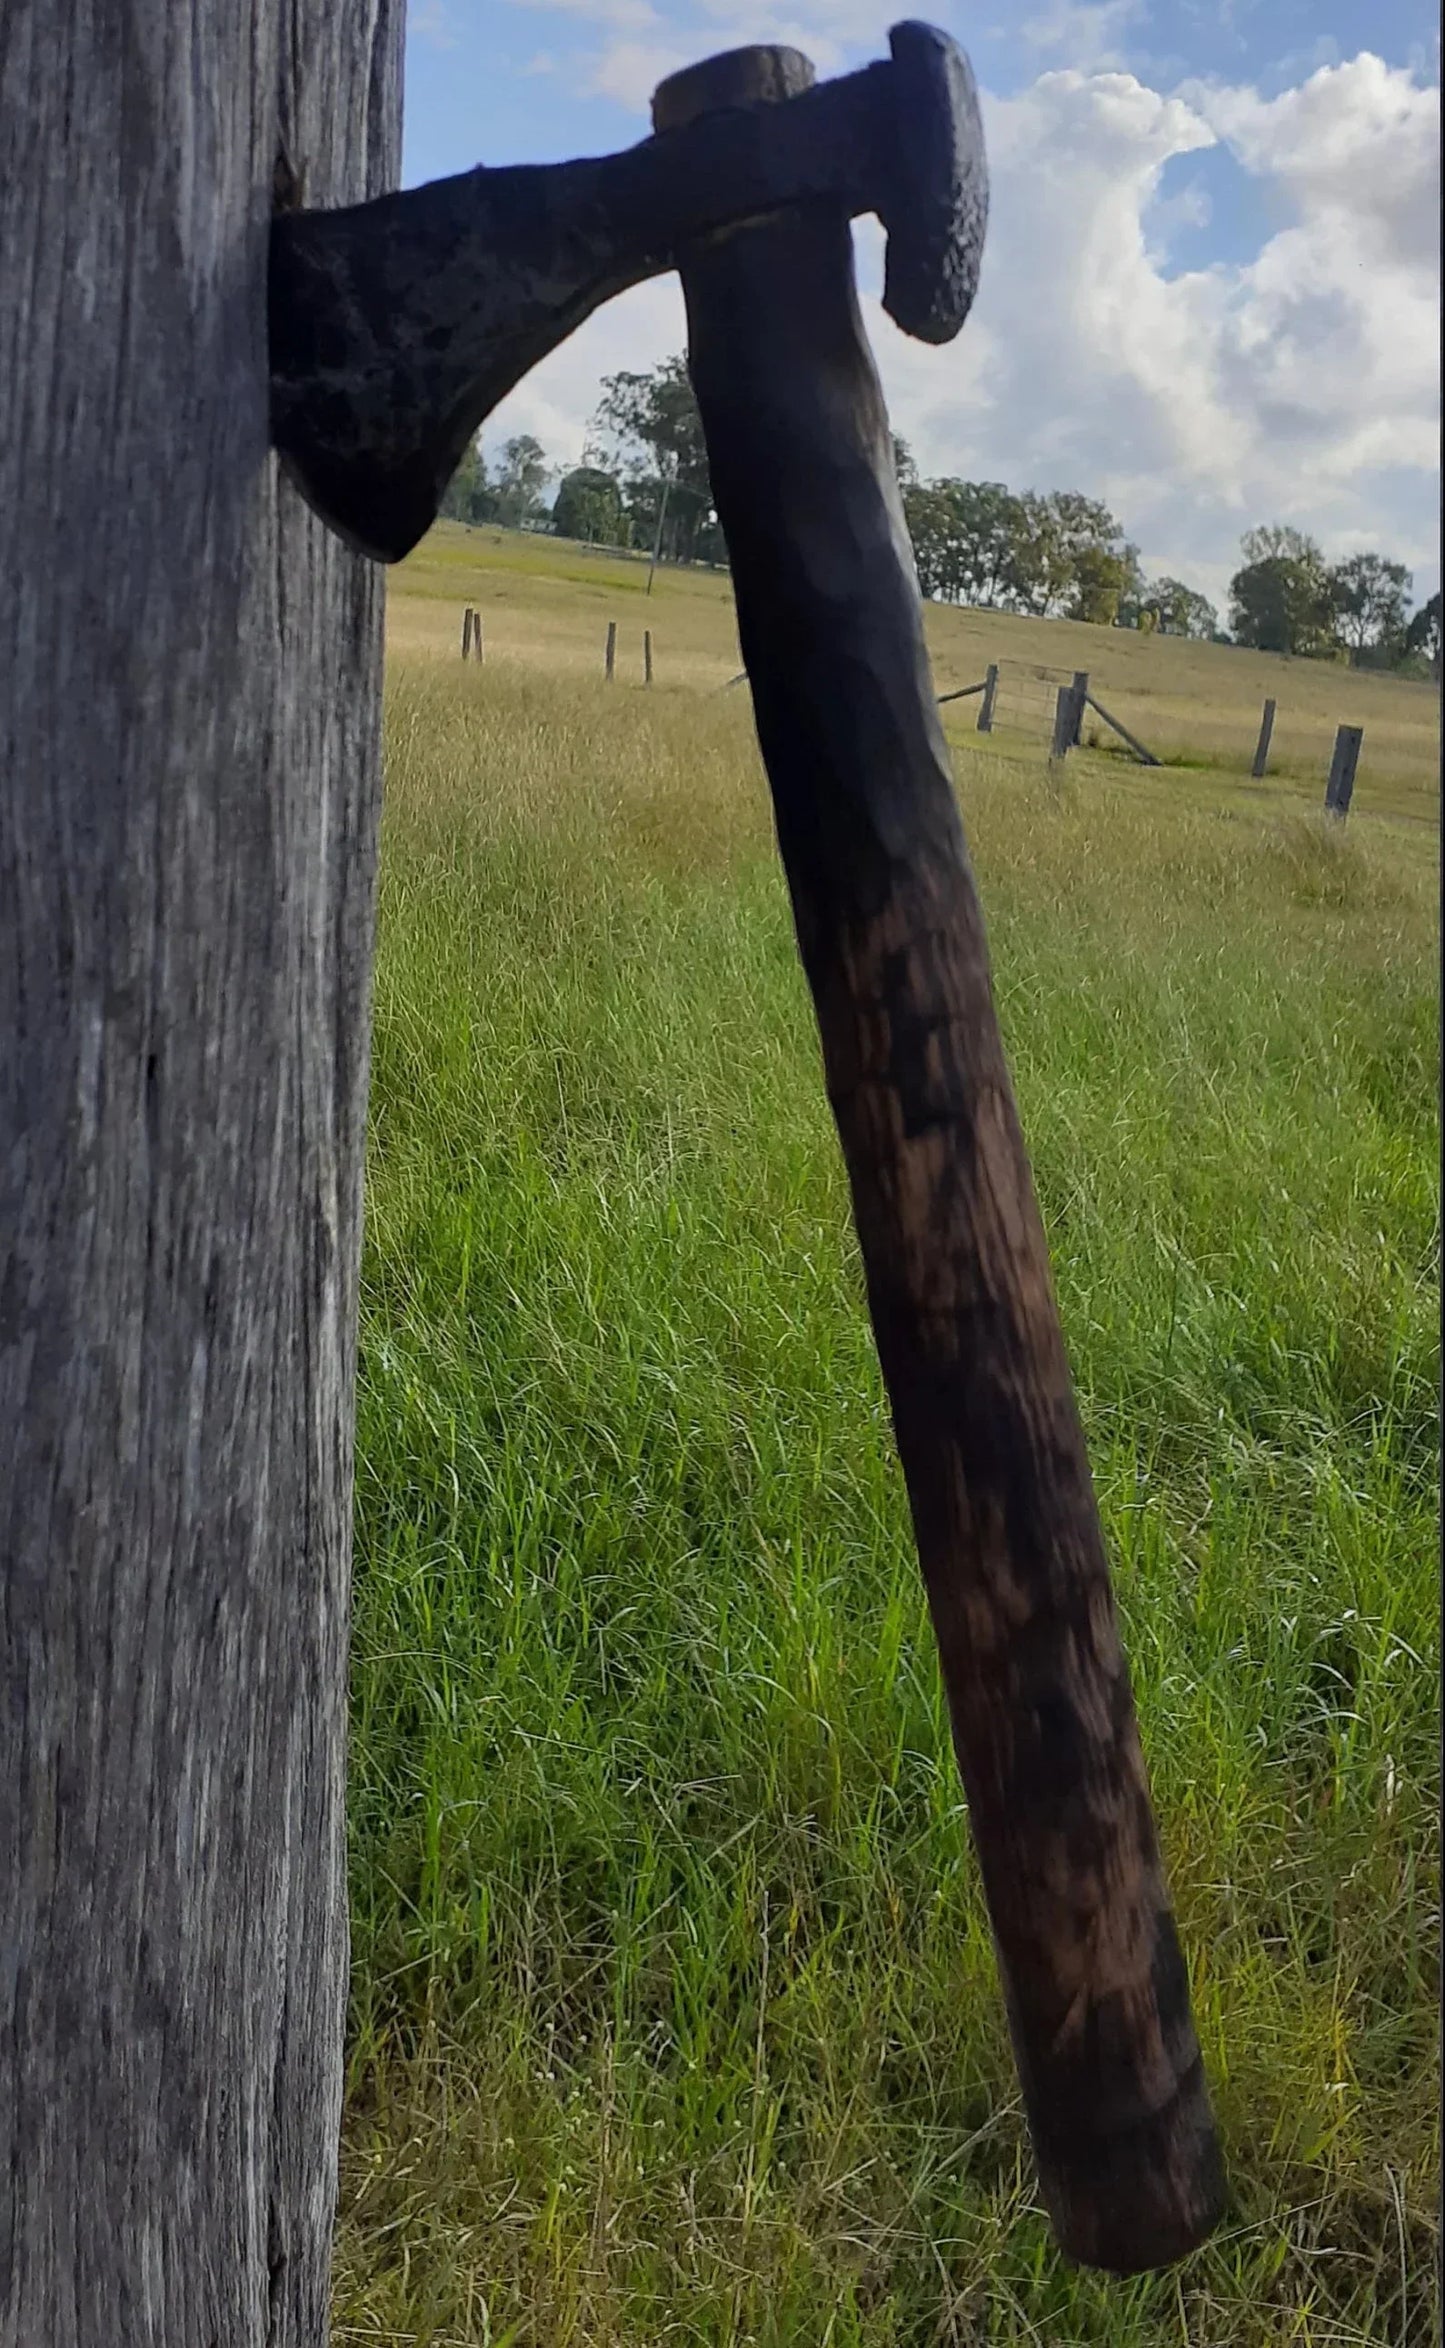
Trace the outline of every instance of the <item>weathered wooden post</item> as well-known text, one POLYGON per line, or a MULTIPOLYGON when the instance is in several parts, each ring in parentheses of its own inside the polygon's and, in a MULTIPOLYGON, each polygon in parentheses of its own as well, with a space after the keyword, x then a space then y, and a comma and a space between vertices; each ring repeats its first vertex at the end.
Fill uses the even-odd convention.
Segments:
POLYGON ((1089 672, 1075 672, 1072 681, 1073 720, 1070 747, 1080 746, 1083 717, 1089 689, 1089 672))
POLYGON ((611 620, 608 624, 605 649, 605 680, 610 683, 614 681, 617 638, 617 623, 611 620))
POLYGON ((1064 760, 1075 739, 1076 705, 1072 686, 1062 686, 1057 689, 1049 762, 1054 763, 1064 760))
POLYGON ((1264 701, 1259 733, 1251 770, 1253 779, 1259 779, 1265 776, 1277 702, 1271 697, 1264 701))
POLYGON ((977 732, 988 733, 992 731, 999 676, 998 664, 993 663, 988 665, 977 721, 977 732))
POLYGON ((1325 811, 1342 822, 1346 819, 1351 802, 1363 736, 1363 727, 1342 725, 1337 730, 1325 798, 1325 811))
POLYGON ((347 1963, 343 1814, 354 1350, 378 791, 382 583, 281 481, 268 445, 267 256, 273 195, 338 205, 394 186, 399 161, 401 6, 385 0, 353 13, 312 0, 205 0, 139 17, 8 0, 0 21, 5 167, 0 180, 0 1068, 0 1844, 0 2343, 15 2348, 313 2348, 325 2341, 347 1963))
POLYGON ((643 643, 644 659, 644 682, 646 687, 651 687, 653 680, 653 643, 651 630, 645 630, 643 643))

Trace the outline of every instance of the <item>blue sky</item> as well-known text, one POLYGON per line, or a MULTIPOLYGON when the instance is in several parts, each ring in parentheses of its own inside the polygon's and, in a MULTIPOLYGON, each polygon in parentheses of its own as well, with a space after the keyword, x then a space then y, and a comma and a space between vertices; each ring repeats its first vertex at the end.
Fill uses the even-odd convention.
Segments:
MULTIPOLYGON (((930 13, 968 48, 982 89, 994 200, 980 301, 959 342, 942 353, 906 343, 876 307, 882 246, 871 222, 857 232, 860 283, 893 417, 925 469, 1105 496, 1154 570, 1173 570, 1222 600, 1240 532, 1255 521, 1283 519, 1314 530, 1333 554, 1372 544, 1412 564, 1418 600, 1438 586, 1438 18, 1420 0, 1037 0, 962 8, 943 0, 930 13)), ((408 33, 404 166, 406 184, 473 167, 602 152, 646 136, 649 91, 674 66, 751 39, 791 40, 831 74, 884 53, 892 9, 856 0, 452 0, 412 0, 408 33)), ((559 465, 577 457, 603 372, 648 363, 683 344, 680 298, 667 280, 612 303, 513 394, 488 429, 489 443, 532 429, 559 465)))

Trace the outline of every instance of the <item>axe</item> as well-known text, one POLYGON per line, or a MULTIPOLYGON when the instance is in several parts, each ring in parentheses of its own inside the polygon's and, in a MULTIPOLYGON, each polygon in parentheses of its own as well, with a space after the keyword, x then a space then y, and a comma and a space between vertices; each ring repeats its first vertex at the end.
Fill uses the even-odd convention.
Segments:
POLYGON ((1202 2242, 1223 2213, 1224 2176, 1163 1872, 1101 1531, 1035 1196, 994 1008, 984 932, 936 709, 884 403, 856 302, 849 220, 872 210, 888 231, 885 307, 907 333, 939 343, 959 332, 975 292, 988 200, 977 100, 968 61, 942 32, 907 23, 890 33, 890 60, 816 87, 810 62, 790 48, 743 48, 672 77, 654 95, 655 136, 623 155, 555 167, 477 172, 341 212, 281 214, 272 231, 273 436, 289 474, 322 517, 364 553, 397 560, 423 535, 464 446, 495 402, 606 297, 674 266, 686 293, 690 360, 784 866, 850 1186, 880 1364, 888 1392, 1044 2200, 1060 2247, 1077 2261, 1127 2275, 1171 2263, 1202 2242))

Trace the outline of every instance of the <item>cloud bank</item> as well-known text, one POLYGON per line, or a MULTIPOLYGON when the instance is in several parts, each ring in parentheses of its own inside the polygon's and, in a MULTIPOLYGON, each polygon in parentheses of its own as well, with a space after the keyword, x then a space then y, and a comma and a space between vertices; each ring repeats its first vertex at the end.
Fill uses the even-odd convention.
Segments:
MULTIPOLYGON (((908 343, 880 312, 882 235, 870 220, 857 226, 865 309, 893 417, 925 472, 1005 480, 1013 489, 1069 487, 1106 500, 1141 547, 1147 568, 1184 577, 1222 604, 1241 531, 1257 521, 1286 520, 1317 534, 1333 557, 1372 545, 1411 565, 1419 599, 1438 585, 1439 341, 1439 90, 1367 53, 1323 68, 1269 98, 1253 87, 1189 81, 1162 93, 1123 70, 1048 70, 1016 96, 983 98, 994 200, 980 298, 962 337, 944 352, 908 343), (1267 223, 1243 258, 1187 267, 1180 258, 1209 214, 1204 185, 1162 195, 1160 178, 1177 157, 1244 178, 1252 213, 1267 223)), ((578 456, 603 373, 648 364, 684 343, 682 304, 673 280, 610 304, 499 409, 488 442, 531 429, 559 459, 578 456)), ((678 58, 645 0, 572 0, 605 27, 603 46, 584 68, 599 86, 639 103, 678 58)), ((870 38, 885 14, 858 0, 797 0, 798 22, 767 37, 792 37, 829 68, 829 44, 870 38)), ((1056 7, 1036 20, 1041 53, 1064 16, 1092 16, 1102 49, 1131 12, 1109 4, 1087 12, 1056 7)), ((741 40, 756 31, 750 6, 714 0, 708 22, 741 40)))

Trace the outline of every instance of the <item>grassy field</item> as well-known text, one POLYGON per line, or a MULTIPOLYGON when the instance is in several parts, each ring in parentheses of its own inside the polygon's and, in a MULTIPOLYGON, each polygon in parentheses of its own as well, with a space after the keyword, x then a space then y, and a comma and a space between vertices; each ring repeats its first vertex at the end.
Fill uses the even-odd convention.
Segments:
MULTIPOLYGON (((1164 1842, 1231 2169, 1233 2208, 1217 2239, 1177 2272, 1124 2286, 1065 2267, 1037 2209, 986 1928, 745 695, 708 692, 736 667, 721 582, 665 576, 645 606, 636 566, 439 530, 394 582, 361 1384, 352 1779, 354 1977, 335 2340, 453 2347, 1060 2348, 1404 2348, 1436 2338, 1438 1137, 1433 697, 1292 665, 1271 690, 1327 743, 1335 704, 1367 725, 1355 817, 1326 829, 1307 773, 1250 795, 1221 767, 1154 775, 1085 752, 1053 783, 1025 735, 957 733, 959 787, 1116 1575, 1164 1842), (465 600, 484 610, 488 664, 463 669, 455 650, 465 600), (631 690, 643 623, 658 636, 659 687, 631 690), (623 681, 600 681, 606 618, 623 624, 623 681)), ((1029 632, 1036 666, 1090 666, 1104 702, 1251 736, 1265 662, 1055 626, 1029 632)), ((969 668, 1009 624, 933 616, 940 685, 969 668)))
MULTIPOLYGON (((986 745, 976 732, 977 701, 957 703, 946 714, 948 731, 961 750, 987 747, 990 756, 1036 768, 1051 725, 1054 688, 1084 669, 1099 700, 1158 757, 1191 777, 1184 801, 1259 808, 1285 796, 1319 806, 1338 724, 1361 724, 1366 731, 1350 821, 1439 824, 1440 701, 1436 687, 1369 672, 1090 625, 930 606, 926 618, 939 693, 980 680, 991 661, 1001 666, 998 726, 986 745), (1262 787, 1249 779, 1264 699, 1277 701, 1268 778, 1262 787)), ((703 691, 724 687, 740 666, 728 579, 705 571, 660 571, 648 597, 646 560, 533 537, 441 524, 400 572, 389 612, 388 643, 396 658, 457 660, 463 607, 470 601, 483 613, 488 662, 514 673, 601 678, 607 623, 619 623, 618 683, 641 684, 643 629, 653 632, 659 688, 703 691)), ((1147 773, 1091 714, 1087 732, 1135 779, 1147 773)))

